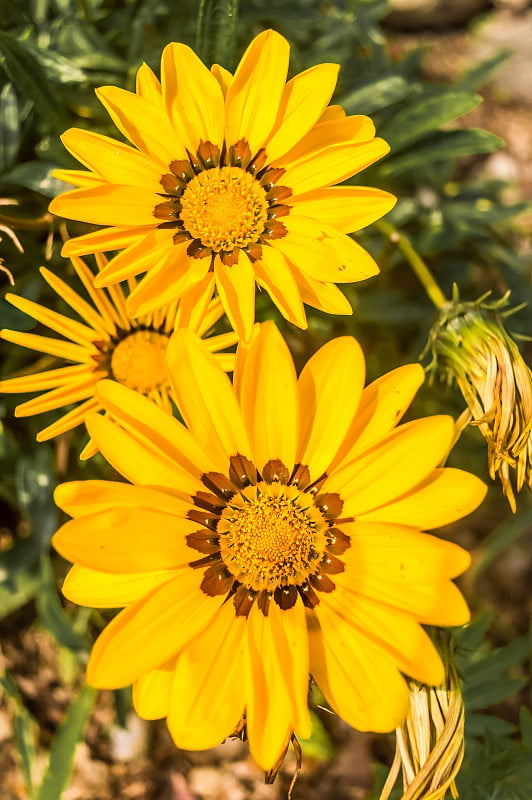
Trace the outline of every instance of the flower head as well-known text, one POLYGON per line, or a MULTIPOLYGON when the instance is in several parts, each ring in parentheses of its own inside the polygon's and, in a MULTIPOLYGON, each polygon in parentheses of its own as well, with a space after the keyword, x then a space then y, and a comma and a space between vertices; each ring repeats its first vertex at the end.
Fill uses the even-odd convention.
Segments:
MULTIPOLYGON (((44 267, 40 272, 51 287, 83 321, 52 311, 44 306, 14 294, 7 294, 6 299, 13 305, 64 338, 46 336, 6 329, 0 332, 3 339, 69 363, 47 371, 39 371, 0 381, 0 392, 13 393, 38 392, 37 396, 17 406, 14 414, 22 418, 76 404, 56 421, 39 432, 37 441, 48 440, 81 424, 87 413, 100 410, 102 406, 96 395, 96 387, 102 379, 111 379, 141 393, 171 413, 170 386, 166 358, 168 342, 175 326, 188 325, 202 337, 224 313, 219 301, 212 300, 207 309, 197 304, 191 314, 185 314, 175 302, 155 312, 132 319, 127 312, 127 296, 120 285, 106 289, 95 288, 95 276, 81 258, 72 257, 72 264, 92 303, 88 302, 61 279, 44 267)), ((236 335, 229 333, 210 337, 204 341, 213 353, 235 344, 236 335)), ((234 353, 218 353, 217 357, 224 369, 232 370, 234 361, 234 353)), ((89 442, 82 452, 82 457, 88 457, 96 452, 93 442, 89 442)), ((96 259, 101 269, 106 267, 107 259, 99 254, 96 259)), ((129 287, 134 290, 136 281, 130 278, 129 287)))
POLYGON ((237 350, 233 384, 192 331, 178 330, 169 347, 170 378, 185 425, 170 417, 145 398, 117 383, 101 382, 97 395, 110 416, 92 415, 86 422, 103 455, 130 483, 95 481, 65 483, 57 489, 56 503, 74 517, 55 534, 54 544, 62 555, 75 563, 63 586, 67 598, 87 606, 124 607, 95 643, 88 667, 88 682, 101 688, 134 684, 135 709, 145 718, 165 717, 177 745, 194 750, 214 746, 245 723, 252 754, 263 769, 273 768, 293 731, 303 739, 311 734, 306 692, 311 674, 332 707, 348 722, 361 730, 390 731, 402 722, 408 709, 408 690, 402 672, 431 685, 443 681, 442 662, 420 623, 458 626, 469 619, 466 604, 451 579, 468 567, 469 555, 457 545, 422 532, 466 515, 480 503, 486 488, 476 477, 460 470, 437 468, 453 441, 453 421, 442 415, 396 426, 424 377, 420 365, 403 366, 364 388, 364 360, 357 342, 348 336, 329 342, 312 357, 297 379, 291 354, 272 322, 256 327, 251 341, 237 350))
POLYGON ((138 71, 136 94, 108 85, 96 93, 130 146, 87 130, 71 129, 62 136, 66 148, 91 171, 60 170, 56 175, 79 188, 54 198, 50 210, 69 218, 111 227, 66 242, 63 255, 120 250, 98 277, 97 285, 104 286, 146 271, 127 303, 131 315, 144 314, 180 297, 189 298, 193 289, 210 296, 216 288, 232 325, 242 339, 249 337, 254 319, 255 284, 265 289, 286 318, 303 329, 307 325, 303 303, 334 314, 351 313, 351 306, 334 284, 357 281, 378 273, 378 267, 366 251, 347 235, 378 219, 394 205, 394 196, 367 186, 335 186, 389 152, 387 143, 375 137, 373 122, 365 116, 347 116, 339 106, 328 106, 336 83, 338 68, 332 64, 317 65, 286 82, 289 54, 288 41, 273 31, 264 31, 252 41, 233 76, 217 64, 209 71, 188 46, 170 43, 162 54, 160 83, 145 63, 138 71))
POLYGON ((487 302, 482 298, 474 302, 460 303, 456 296, 452 305, 445 307, 431 333, 430 346, 433 356, 432 370, 441 374, 449 382, 456 381, 472 415, 472 424, 478 426, 488 445, 488 463, 490 476, 501 480, 504 492, 513 511, 517 510, 511 470, 515 470, 515 488, 519 492, 526 483, 532 489, 532 372, 523 359, 515 342, 505 328, 503 310, 508 304, 508 295, 497 301, 487 302))

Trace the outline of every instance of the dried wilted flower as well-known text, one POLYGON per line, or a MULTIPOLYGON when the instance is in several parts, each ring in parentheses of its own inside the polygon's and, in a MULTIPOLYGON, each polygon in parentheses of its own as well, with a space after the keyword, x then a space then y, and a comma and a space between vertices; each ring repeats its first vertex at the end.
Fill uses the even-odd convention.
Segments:
POLYGON ((409 678, 410 711, 406 720, 396 731, 396 754, 389 774, 379 800, 387 800, 402 767, 404 793, 401 800, 444 800, 449 790, 453 798, 458 797, 455 780, 462 763, 464 752, 464 708, 458 676, 449 638, 441 636, 439 648, 446 671, 445 681, 439 687, 430 687, 409 678))
POLYGON ((517 345, 504 326, 504 317, 516 310, 508 309, 509 298, 508 293, 498 301, 486 302, 486 295, 473 302, 459 303, 456 291, 453 302, 445 307, 432 330, 429 345, 434 357, 430 369, 440 374, 451 384, 455 379, 470 410, 471 424, 477 425, 488 444, 488 463, 490 476, 501 480, 503 490, 513 511, 517 510, 514 488, 511 478, 511 470, 515 470, 515 489, 518 493, 525 483, 532 488, 532 372, 523 359, 517 345))

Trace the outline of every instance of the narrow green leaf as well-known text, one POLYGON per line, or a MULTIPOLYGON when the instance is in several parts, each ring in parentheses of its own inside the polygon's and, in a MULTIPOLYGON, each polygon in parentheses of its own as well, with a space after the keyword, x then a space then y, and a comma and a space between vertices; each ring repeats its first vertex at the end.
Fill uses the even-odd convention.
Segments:
POLYGON ((238 0, 200 0, 196 28, 196 51, 208 66, 214 63, 219 63, 228 68, 232 68, 234 60, 234 49, 236 34, 236 26, 238 15, 238 0))
POLYGON ((530 531, 532 524, 532 507, 515 516, 510 516, 499 525, 485 538, 482 548, 482 555, 474 571, 476 581, 498 557, 501 553, 505 552, 524 534, 530 531))
POLYGON ((50 562, 48 556, 43 556, 41 564, 42 581, 36 599, 37 611, 40 622, 53 636, 59 644, 73 651, 81 651, 85 649, 85 641, 64 612, 56 589, 50 562))
POLYGON ((0 129, 0 172, 3 172, 11 166, 15 159, 20 145, 20 125, 19 112, 16 94, 11 83, 7 83, 3 86, 0 96, 0 107, 2 111, 0 129))
POLYGON ((69 84, 77 84, 87 82, 87 77, 83 70, 74 64, 70 59, 66 58, 59 53, 49 48, 45 49, 39 48, 27 40, 19 40, 17 41, 22 49, 39 64, 47 79, 56 83, 69 84))
POLYGON ((19 460, 16 465, 15 480, 19 502, 29 518, 32 534, 36 541, 36 553, 47 552, 50 540, 57 527, 57 510, 53 498, 53 492, 56 482, 54 471, 54 463, 51 448, 45 445, 40 445, 32 458, 26 457, 19 460))
POLYGON ((72 187, 57 179, 52 176, 52 171, 59 166, 53 163, 42 161, 31 161, 17 165, 3 176, 3 183, 20 185, 51 198, 64 191, 72 187))
POLYGON ((526 750, 532 752, 532 712, 523 705, 520 710, 519 718, 520 728, 523 744, 526 750))
POLYGON ((319 717, 311 710, 310 714, 312 726, 311 735, 308 739, 300 740, 300 743, 303 754, 306 758, 311 758, 323 762, 331 761, 335 753, 335 748, 330 736, 319 717))
POLYGON ((63 722, 59 728, 52 744, 48 766, 39 790, 36 796, 36 800, 59 800, 68 783, 73 767, 76 748, 78 744, 82 739, 93 707, 95 696, 95 690, 85 685, 72 703, 63 722))
POLYGON ((370 114, 387 107, 407 96, 412 88, 411 84, 399 75, 390 75, 358 88, 341 97, 339 101, 348 114, 370 114))
POLYGON ((423 97, 397 113, 380 128, 379 134, 389 142, 392 148, 392 152, 397 152, 416 141, 437 130, 443 125, 463 115, 478 106, 482 98, 474 93, 447 91, 441 94, 423 97))
POLYGON ((505 48, 496 52, 495 54, 475 65, 469 70, 465 74, 455 87, 464 91, 474 91, 481 88, 499 69, 513 54, 512 48, 505 48))
POLYGON ((28 569, 23 569, 9 575, 9 580, 0 583, 0 619, 2 619, 23 606, 35 596, 38 590, 40 583, 40 579, 38 574, 28 569))
POLYGON ((419 145, 412 149, 389 158, 376 169, 380 176, 395 177, 419 169, 423 169, 429 164, 444 161, 466 155, 473 155, 493 152, 504 145, 503 139, 483 129, 472 128, 460 130, 442 131, 431 137, 427 138, 419 145))
POLYGON ((25 707, 15 682, 8 672, 4 672, 0 677, 0 685, 3 689, 7 697, 11 700, 14 705, 15 710, 14 729, 22 764, 22 770, 27 790, 30 798, 34 797, 32 778, 32 774, 35 761, 35 743, 33 731, 34 722, 31 716, 25 707))

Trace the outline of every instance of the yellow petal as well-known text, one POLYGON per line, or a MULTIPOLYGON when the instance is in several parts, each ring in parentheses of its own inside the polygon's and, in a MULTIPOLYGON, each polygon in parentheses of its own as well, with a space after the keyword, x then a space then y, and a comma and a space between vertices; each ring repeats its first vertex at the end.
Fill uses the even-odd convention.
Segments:
POLYGON ((253 341, 241 379, 241 404, 245 423, 252 443, 253 461, 260 471, 270 459, 280 459, 290 472, 295 464, 296 451, 299 429, 299 416, 296 374, 291 354, 282 336, 272 322, 266 322, 260 326, 258 334, 253 341))
POLYGON ((199 588, 203 572, 190 569, 167 581, 150 594, 118 614, 104 630, 94 645, 87 668, 87 682, 97 688, 117 688, 126 686, 153 669, 160 667, 183 648, 208 626, 223 600, 207 596, 199 588))
POLYGON ((102 317, 94 308, 75 292, 71 288, 67 283, 51 272, 42 266, 39 271, 46 281, 54 290, 81 318, 85 320, 92 329, 100 334, 100 338, 108 339, 110 334, 112 335, 116 333, 116 329, 112 321, 110 326, 108 319, 102 317))
MULTIPOLYGON (((0 381, 0 392, 13 393, 17 393, 46 390, 58 386, 77 382, 79 378, 86 375, 92 369, 86 364, 75 365, 64 367, 39 373, 21 376, 0 381)), ((6 338, 3 334, 8 332, 3 330, 0 334, 0 338, 6 338)))
POLYGON ((2 332, 2 338, 6 341, 43 353, 60 357, 72 362, 83 362, 86 366, 92 362, 92 356, 95 350, 93 347, 83 346, 49 337, 5 329, 2 332))
POLYGON ((343 440, 351 424, 359 402, 365 378, 365 365, 363 353, 356 340, 350 337, 338 337, 325 345, 309 360, 302 371, 298 381, 302 430, 297 457, 298 462, 309 466, 312 478, 316 479, 327 470, 329 464, 343 440))
POLYGON ((125 280, 149 269, 154 269, 157 264, 167 257, 169 251, 173 246, 172 239, 168 231, 154 228, 141 238, 137 239, 108 262, 95 277, 94 284, 97 288, 125 280))
POLYGON ((391 210, 396 203, 396 197, 380 189, 360 186, 338 186, 336 187, 318 189, 298 197, 293 204, 293 213, 301 216, 313 218, 333 227, 344 234, 357 231, 379 219, 391 210))
MULTIPOLYGON (((395 666, 404 673, 424 683, 436 685, 444 680, 445 674, 441 660, 429 637, 417 622, 408 615, 392 607, 347 592, 335 591, 328 595, 324 604, 328 610, 333 609, 336 625, 346 625, 348 636, 361 638, 362 642, 369 640, 379 647, 395 666)), ((317 616, 321 619, 319 611, 317 616)))
POLYGON ((238 334, 241 339, 249 338, 254 321, 255 309, 255 279, 254 270, 246 254, 240 250, 237 264, 230 266, 225 266, 219 258, 215 259, 214 268, 218 293, 232 327, 238 334))
POLYGON ((425 374, 420 364, 408 364, 392 370, 371 383, 363 391, 358 412, 344 444, 333 463, 332 467, 339 467, 351 461, 385 436, 402 418, 424 380, 425 374))
POLYGON ((328 478, 326 491, 339 492, 344 501, 343 515, 355 516, 385 505, 408 492, 416 492, 416 486, 425 479, 447 454, 453 441, 454 427, 452 418, 441 415, 412 421, 401 426, 364 454, 336 471, 328 478))
POLYGON ((225 137, 228 147, 243 138, 247 141, 253 154, 264 144, 275 123, 281 98, 283 94, 289 59, 289 46, 284 37, 272 30, 267 30, 256 36, 247 49, 239 64, 226 95, 226 118, 225 137))
POLYGON ((193 750, 205 749, 216 746, 234 731, 242 716, 245 704, 245 687, 242 675, 244 660, 245 630, 246 623, 242 617, 236 617, 232 604, 228 603, 221 607, 206 629, 178 656, 171 692, 168 715, 168 728, 178 747, 193 750))
POLYGON ((114 508, 67 521, 53 536, 54 546, 65 559, 101 571, 123 573, 173 569, 187 564, 197 558, 197 552, 187 545, 185 536, 198 530, 198 522, 154 509, 146 509, 136 506, 133 501, 130 508, 114 508))
POLYGON ((309 619, 310 667, 312 675, 331 706, 349 725, 362 731, 388 732, 393 730, 403 722, 408 710, 408 692, 406 683, 387 653, 368 639, 355 632, 324 603, 320 603, 309 619))
POLYGON ((168 714, 170 706, 170 693, 174 675, 175 663, 173 659, 164 667, 150 671, 136 680, 133 686, 132 698, 134 707, 137 713, 141 718, 151 720, 164 718, 168 714))
MULTIPOLYGON (((188 327, 202 337, 214 323, 209 310, 209 304, 212 299, 215 287, 215 278, 213 272, 208 272, 203 278, 192 286, 181 296, 176 317, 175 328, 182 327, 188 327)), ((223 309, 219 300, 215 300, 216 305, 219 306, 223 315, 223 309)))
POLYGON ((47 411, 54 410, 70 403, 75 403, 88 397, 94 396, 95 388, 99 379, 99 375, 89 372, 83 380, 76 382, 72 382, 49 391, 38 396, 17 406, 15 412, 15 417, 25 417, 47 411))
POLYGON ((293 272, 301 294, 304 303, 327 313, 341 315, 348 315, 352 314, 352 308, 349 302, 335 284, 315 280, 309 276, 302 273, 294 267, 293 272))
POLYGON ((161 84, 149 66, 144 62, 137 71, 136 80, 136 93, 144 99, 162 108, 162 97, 161 84))
POLYGON ((298 285, 287 262, 282 253, 273 247, 263 246, 261 261, 254 264, 255 273, 257 284, 266 290, 285 318, 302 329, 307 329, 306 317, 298 285))
POLYGON ((66 576, 61 592, 73 603, 94 608, 121 608, 136 602, 150 593, 167 580, 175 576, 175 572, 170 571, 144 572, 125 574, 118 574, 100 571, 79 565, 74 565, 66 576))
POLYGON ((150 313, 176 300, 193 287, 204 279, 210 267, 210 257, 198 259, 190 258, 187 253, 187 241, 178 245, 171 244, 166 256, 152 266, 146 275, 130 295, 127 302, 128 313, 135 317, 150 313))
POLYGON ((152 212, 161 199, 152 191, 140 187, 122 186, 111 184, 106 185, 74 190, 57 196, 51 202, 49 209, 53 214, 94 224, 117 226, 146 226, 152 224, 154 228, 158 222, 152 212))
POLYGON ((146 226, 127 228, 111 227, 67 240, 63 246, 61 253, 65 257, 75 256, 107 251, 118 250, 133 244, 141 239, 153 229, 153 224, 146 226))
POLYGON ((211 72, 217 81, 222 91, 224 98, 226 97, 228 89, 233 79, 233 75, 225 68, 218 64, 213 64, 211 68, 211 72))
POLYGON ((229 461, 229 457, 238 453, 250 457, 250 447, 240 411, 230 380, 222 369, 214 355, 210 353, 200 339, 188 329, 178 329, 172 338, 168 347, 168 361, 172 387, 177 404, 189 429, 200 447, 205 448, 217 470, 227 472, 229 461))
POLYGON ((266 145, 267 158, 270 163, 277 160, 294 146, 311 128, 319 118, 330 100, 336 84, 339 67, 335 64, 320 64, 305 71, 296 76, 286 84, 281 99, 277 121, 266 145))
POLYGON ((425 530, 443 526, 462 518, 477 508, 484 498, 487 490, 487 486, 474 475, 462 470, 451 468, 435 469, 423 483, 416 487, 416 491, 394 502, 359 516, 360 521, 379 521, 410 525, 425 530))
POLYGON ((57 169, 52 171, 52 176, 58 180, 74 185, 78 187, 88 188, 92 186, 103 185, 107 182, 106 181, 94 173, 80 170, 63 170, 57 169))
POLYGON ((196 152, 201 141, 214 143, 221 149, 223 143, 224 121, 224 100, 222 92, 216 79, 205 66, 191 48, 184 44, 172 42, 163 51, 161 63, 162 87, 167 111, 180 138, 191 152, 196 152))
POLYGON ((110 115, 114 123, 127 139, 151 158, 157 159, 161 164, 168 165, 174 160, 187 158, 185 147, 176 134, 165 111, 143 97, 114 86, 106 86, 96 89, 96 94, 110 115))
POLYGON ((125 144, 97 133, 74 128, 66 131, 61 138, 68 150, 82 163, 110 183, 130 185, 142 188, 146 191, 155 193, 161 191, 160 178, 164 165, 155 158, 150 158, 125 144))
POLYGON ((327 187, 340 182, 357 173, 384 156, 389 151, 389 147, 384 140, 378 138, 367 142, 352 144, 343 144, 327 147, 314 154, 302 159, 289 167, 282 177, 282 184, 291 188, 295 196, 323 187, 327 187))
POLYGON ((43 305, 34 302, 23 297, 9 293, 4 297, 9 303, 24 313, 45 325, 52 330, 86 348, 89 353, 97 353, 97 349, 93 347, 93 342, 96 337, 95 332, 92 328, 75 320, 58 313, 47 308, 43 305))
POLYGON ((100 410, 100 406, 98 401, 92 397, 61 416, 58 420, 39 431, 36 436, 36 441, 41 442, 46 441, 70 430, 83 423, 88 413, 100 410))
POLYGON ((184 518, 190 505, 172 494, 145 487, 135 486, 121 482, 102 480, 84 480, 82 481, 72 481, 61 484, 55 489, 54 496, 55 503, 70 516, 75 517, 98 513, 111 508, 127 508, 134 506, 146 509, 155 508, 160 511, 184 518))
POLYGON ((209 449, 203 451, 197 438, 181 423, 143 395, 113 381, 101 381, 98 387, 98 397, 103 406, 119 424, 123 426, 137 441, 155 454, 159 454, 161 458, 172 462, 176 471, 181 470, 187 473, 186 482, 190 484, 190 477, 198 478, 204 472, 214 468, 209 449))
POLYGON ((289 152, 285 153, 281 160, 284 167, 291 167, 300 161, 316 156, 319 152, 337 145, 367 143, 375 137, 375 127, 372 120, 368 117, 360 115, 346 117, 343 109, 339 109, 338 113, 332 111, 333 107, 328 107, 317 123, 306 135, 301 138, 289 152))

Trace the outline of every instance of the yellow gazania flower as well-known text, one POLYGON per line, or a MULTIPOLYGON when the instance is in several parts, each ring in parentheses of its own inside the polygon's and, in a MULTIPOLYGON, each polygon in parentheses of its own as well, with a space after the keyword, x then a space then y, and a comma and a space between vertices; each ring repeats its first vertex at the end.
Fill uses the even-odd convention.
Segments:
POLYGON ((54 545, 74 566, 65 580, 64 592, 73 602, 96 607, 124 607, 95 642, 88 668, 88 682, 97 687, 119 687, 134 683, 134 707, 143 718, 166 718, 177 745, 193 750, 214 746, 240 726, 244 714, 251 752, 265 770, 275 765, 292 731, 303 739, 311 734, 306 692, 310 673, 333 708, 350 724, 362 730, 389 731, 401 724, 408 711, 408 689, 401 672, 434 686, 445 678, 441 660, 420 623, 457 626, 469 620, 466 603, 451 579, 467 568, 470 556, 457 545, 422 532, 458 519, 478 506, 486 489, 476 477, 458 469, 438 468, 453 441, 453 420, 445 415, 417 420, 394 428, 424 377, 420 365, 408 365, 386 375, 363 390, 364 362, 359 345, 350 337, 333 340, 313 355, 297 380, 290 352, 272 322, 257 326, 250 343, 238 349, 233 383, 190 330, 178 330, 169 347, 170 380, 186 427, 141 396, 116 383, 101 382, 97 394, 110 416, 92 415, 86 421, 92 437, 108 461, 131 483, 91 481, 65 483, 57 489, 56 503, 74 518, 55 534, 54 545))
POLYGON ((69 129, 62 138, 66 148, 91 171, 60 170, 56 176, 80 188, 54 198, 49 210, 64 217, 111 227, 68 241, 63 248, 63 255, 120 250, 96 281, 102 287, 143 272, 147 273, 127 302, 130 315, 144 314, 187 294, 193 286, 212 297, 215 286, 233 327, 243 339, 249 337, 254 319, 255 283, 268 292, 283 315, 301 328, 307 327, 303 303, 334 314, 351 314, 350 304, 334 284, 357 281, 378 273, 378 267, 366 251, 346 235, 373 222, 392 208, 396 199, 385 191, 361 186, 334 187, 389 152, 387 143, 375 137, 374 125, 367 116, 347 116, 339 106, 329 106, 339 70, 336 64, 320 64, 286 82, 289 56, 288 41, 273 31, 264 31, 252 41, 233 76, 216 64, 210 72, 187 45, 175 43, 166 46, 161 59, 161 84, 145 63, 138 71, 136 94, 109 85, 96 91, 99 98, 131 146, 82 129, 69 129))
MULTIPOLYGON (((186 317, 175 302, 155 312, 132 319, 126 311, 126 296, 121 286, 114 286, 107 290, 95 288, 95 275, 79 257, 72 257, 71 262, 92 302, 88 303, 66 283, 43 266, 40 271, 49 285, 85 322, 80 322, 22 297, 8 293, 5 298, 17 308, 60 335, 64 339, 4 329, 0 335, 5 340, 71 363, 51 370, 35 372, 0 381, 0 392, 12 393, 39 392, 36 397, 17 406, 14 415, 23 417, 58 409, 73 404, 77 405, 37 434, 37 441, 48 440, 81 424, 87 413, 101 410, 102 406, 96 394, 96 387, 102 379, 111 379, 143 394, 167 411, 171 412, 170 388, 166 358, 167 345, 175 326, 188 325, 202 337, 224 313, 219 301, 211 301, 207 309, 198 304, 186 317)), ((205 339, 209 351, 216 352, 235 344, 237 338, 232 332, 205 339)), ((234 353, 217 353, 216 357, 224 370, 233 370, 234 353)), ((93 455, 97 450, 90 441, 81 453, 82 459, 93 455)), ((99 254, 96 258, 99 268, 105 268, 108 259, 99 254)), ((136 282, 130 278, 130 288, 134 289, 136 282)))

